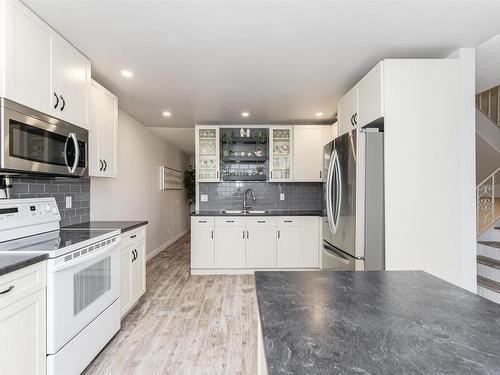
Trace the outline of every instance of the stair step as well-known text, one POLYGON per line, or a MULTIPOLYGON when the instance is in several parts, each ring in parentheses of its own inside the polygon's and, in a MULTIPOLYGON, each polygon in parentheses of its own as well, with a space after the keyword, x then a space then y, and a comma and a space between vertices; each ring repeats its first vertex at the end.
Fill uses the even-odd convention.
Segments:
POLYGON ((500 242, 496 241, 478 241, 478 243, 484 245, 492 247, 499 248, 500 250, 500 242))
POLYGON ((497 293, 500 293, 500 282, 495 281, 481 276, 477 276, 477 282, 478 286, 491 290, 497 293))
POLYGON ((477 263, 500 270, 500 261, 480 255, 478 256, 477 257, 477 263))

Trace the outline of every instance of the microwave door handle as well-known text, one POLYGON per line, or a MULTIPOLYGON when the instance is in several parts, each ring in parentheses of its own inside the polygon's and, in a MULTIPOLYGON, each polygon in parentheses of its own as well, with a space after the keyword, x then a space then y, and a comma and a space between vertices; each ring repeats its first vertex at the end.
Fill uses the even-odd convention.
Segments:
POLYGON ((70 169, 70 173, 75 173, 76 169, 78 166, 79 161, 80 153, 79 147, 78 140, 75 133, 70 133, 69 136, 73 141, 75 149, 75 159, 73 165, 70 169))

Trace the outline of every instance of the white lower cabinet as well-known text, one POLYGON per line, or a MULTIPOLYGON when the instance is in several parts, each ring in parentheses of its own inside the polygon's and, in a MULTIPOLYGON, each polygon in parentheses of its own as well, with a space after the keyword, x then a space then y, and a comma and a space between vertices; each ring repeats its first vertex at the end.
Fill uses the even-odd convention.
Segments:
POLYGON ((271 269, 294 268, 298 269, 319 267, 319 218, 315 216, 293 217, 243 217, 239 216, 231 217, 206 217, 194 216, 191 220, 191 268, 194 273, 203 274, 233 272, 249 272, 259 269, 271 269))
POLYGON ((120 309, 122 318, 130 311, 139 299, 146 291, 146 255, 145 257, 146 243, 145 226, 135 230, 123 233, 121 240, 121 272, 120 309))
POLYGON ((0 296, 0 374, 18 375, 31 374, 42 375, 46 373, 46 262, 42 262, 0 277, 0 292, 4 292, 0 296))

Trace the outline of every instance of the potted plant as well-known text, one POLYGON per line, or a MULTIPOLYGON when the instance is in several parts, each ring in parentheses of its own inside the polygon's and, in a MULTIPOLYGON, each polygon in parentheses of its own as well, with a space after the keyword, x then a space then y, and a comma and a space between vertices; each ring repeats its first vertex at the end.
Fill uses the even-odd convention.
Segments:
POLYGON ((195 204, 196 200, 195 181, 195 169, 190 166, 189 167, 184 173, 184 178, 183 182, 186 192, 186 196, 189 204, 191 205, 195 204))

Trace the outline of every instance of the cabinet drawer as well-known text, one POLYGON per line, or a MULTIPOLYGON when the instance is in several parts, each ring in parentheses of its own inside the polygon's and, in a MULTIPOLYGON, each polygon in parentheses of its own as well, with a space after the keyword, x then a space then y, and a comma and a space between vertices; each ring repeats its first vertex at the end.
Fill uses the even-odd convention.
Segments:
POLYGON ((246 219, 246 226, 250 228, 261 227, 275 227, 277 223, 277 221, 276 217, 249 217, 247 218, 246 219))
POLYGON ((46 266, 47 262, 44 261, 25 268, 21 269, 0 277, 0 292, 9 291, 3 294, 0 294, 0 309, 28 295, 46 287, 46 266))
POLYGON ((290 226, 299 226, 300 224, 300 217, 292 216, 288 217, 279 217, 278 220, 277 225, 281 227, 290 226))
POLYGON ((193 227, 211 229, 209 228, 213 228, 214 224, 214 217, 197 216, 193 216, 192 218, 191 216, 191 226, 193 227))
POLYGON ((245 218, 241 217, 215 217, 215 226, 218 227, 244 227, 246 223, 245 218))
POLYGON ((139 228, 131 231, 127 231, 127 232, 121 234, 121 242, 120 247, 122 250, 131 245, 137 242, 142 241, 145 239, 146 235, 146 226, 143 226, 139 228))

